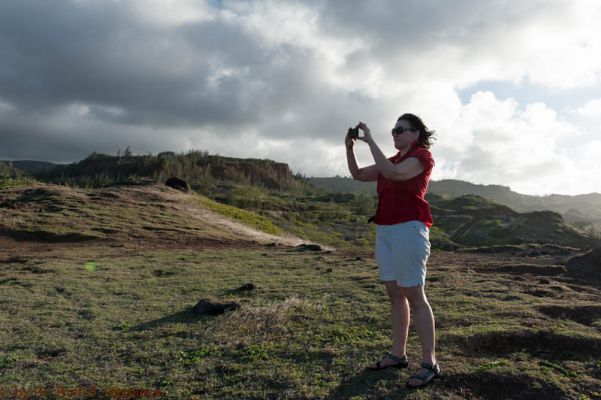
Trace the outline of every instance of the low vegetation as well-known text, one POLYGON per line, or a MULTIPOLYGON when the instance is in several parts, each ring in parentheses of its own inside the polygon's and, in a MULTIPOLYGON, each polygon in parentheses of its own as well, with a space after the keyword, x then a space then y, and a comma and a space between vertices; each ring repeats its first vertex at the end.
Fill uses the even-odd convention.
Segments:
POLYGON ((26 186, 35 183, 34 179, 28 178, 18 178, 4 177, 0 177, 0 190, 22 186, 26 186))
POLYGON ((446 377, 420 392, 410 392, 403 384, 418 364, 420 352, 415 330, 411 328, 409 343, 410 370, 366 371, 366 367, 390 348, 389 304, 373 259, 374 225, 366 221, 375 212, 376 198, 368 193, 326 193, 314 189, 289 173, 277 185, 294 180, 288 188, 272 186, 279 166, 257 175, 254 167, 232 161, 215 162, 203 154, 180 156, 169 154, 138 159, 128 154, 110 158, 96 155, 53 176, 61 185, 37 182, 6 186, 0 193, 0 397, 30 398, 36 388, 47 390, 48 398, 76 397, 79 389, 92 398, 105 398, 136 389, 158 394, 165 399, 282 398, 372 399, 389 398, 424 399, 601 399, 601 293, 601 270, 594 262, 600 253, 580 250, 595 243, 554 213, 520 213, 477 196, 455 198, 429 194, 436 223, 430 233, 435 248, 429 262, 427 289, 437 322, 438 358, 446 377), (240 223, 271 235, 291 234, 335 248, 334 252, 260 242, 220 223, 240 223), (176 165, 199 161, 207 175, 191 182, 194 192, 188 195, 156 182, 178 172, 176 165), (196 315, 192 308, 201 299, 238 302, 240 308, 217 316, 196 315), (78 175, 77 168, 95 168, 104 163, 124 162, 123 168, 98 169, 98 175, 78 175), (129 174, 113 177, 112 172, 129 170, 127 165, 138 165, 129 174), (165 169, 151 169, 159 159, 168 159, 165 169), (222 166, 225 176, 215 177, 222 166))
MULTIPOLYGON (((36 178, 42 181, 89 189, 122 186, 144 186, 164 182, 169 176, 177 176, 188 181, 194 191, 205 196, 204 206, 269 233, 286 231, 309 240, 337 247, 350 248, 356 246, 367 248, 374 242, 375 227, 366 220, 375 213, 377 197, 369 191, 349 193, 332 193, 317 189, 303 176, 292 174, 287 165, 267 160, 240 159, 216 156, 198 150, 180 154, 166 152, 155 155, 133 156, 128 148, 114 156, 94 153, 82 161, 35 174, 36 178)), ((508 207, 478 196, 470 195, 458 197, 429 193, 426 198, 430 202, 435 222, 430 238, 434 248, 454 249, 466 246, 486 246, 508 244, 543 243, 585 248, 601 244, 601 239, 590 232, 565 223, 559 214, 551 212, 518 213, 508 207)), ((327 184, 347 183, 348 179, 324 179, 327 184)), ((21 184, 8 180, 5 186, 21 184)))
POLYGON ((280 235, 284 232, 280 228, 276 226, 269 220, 251 211, 249 211, 239 208, 216 202, 203 196, 198 196, 195 200, 207 208, 224 216, 241 222, 258 230, 274 235, 280 235))
POLYGON ((374 261, 364 253, 301 252, 286 248, 233 247, 166 250, 130 247, 73 246, 61 246, 60 257, 50 251, 22 252, 19 258, 4 256, 0 263, 0 390, 44 388, 53 391, 81 388, 99 398, 115 390, 140 389, 159 391, 162 399, 276 398, 281 399, 315 398, 348 399, 404 398, 409 399, 505 398, 592 399, 600 397, 601 326, 598 288, 563 273, 543 268, 554 261, 550 255, 521 258, 519 263, 529 263, 531 269, 510 269, 517 261, 503 254, 433 252, 430 262, 427 292, 438 321, 438 358, 446 377, 419 393, 406 390, 403 383, 418 366, 420 351, 414 328, 410 332, 409 344, 410 370, 366 371, 366 367, 389 349, 389 308, 386 295, 378 280, 374 261), (239 302, 241 308, 219 316, 195 316, 191 308, 202 298, 239 302), (240 292, 237 288, 252 282, 255 290, 240 292), (91 261, 95 269, 86 268, 91 261))
POLYGON ((68 165, 59 166, 47 171, 36 174, 38 178, 46 182, 66 184, 86 188, 103 187, 122 184, 137 184, 146 182, 150 179, 161 183, 171 176, 177 176, 188 181, 195 190, 204 194, 213 194, 222 182, 234 182, 280 190, 303 190, 309 186, 301 175, 292 176, 287 165, 268 160, 241 159, 211 155, 204 151, 194 150, 187 153, 176 154, 172 152, 164 152, 157 155, 134 155, 127 149, 115 156, 93 153, 82 161, 68 165))

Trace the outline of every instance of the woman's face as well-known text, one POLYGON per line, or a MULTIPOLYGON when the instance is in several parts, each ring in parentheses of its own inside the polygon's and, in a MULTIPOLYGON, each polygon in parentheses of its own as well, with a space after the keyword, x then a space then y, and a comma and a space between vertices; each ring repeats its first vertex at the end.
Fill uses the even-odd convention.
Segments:
POLYGON ((395 148, 400 149, 407 147, 414 143, 418 139, 419 135, 419 130, 407 130, 412 129, 411 124, 406 120, 398 120, 392 132, 395 148))

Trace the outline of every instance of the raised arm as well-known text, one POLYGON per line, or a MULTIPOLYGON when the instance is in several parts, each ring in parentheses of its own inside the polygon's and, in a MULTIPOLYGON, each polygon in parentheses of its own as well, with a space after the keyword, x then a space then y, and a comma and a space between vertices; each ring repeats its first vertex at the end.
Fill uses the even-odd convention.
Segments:
POLYGON ((416 157, 410 157, 398 164, 392 163, 383 153, 372 137, 369 129, 364 123, 360 123, 359 126, 363 131, 365 136, 360 139, 365 141, 369 146, 375 162, 376 170, 383 175, 386 179, 397 180, 401 181, 410 179, 420 174, 425 170, 425 166, 416 157))
POLYGON ((372 181, 376 181, 378 177, 379 172, 375 164, 367 167, 362 168, 358 168, 356 158, 354 152, 354 143, 356 139, 350 138, 348 134, 345 139, 347 161, 348 165, 349 171, 354 179, 360 181, 367 182, 372 181))

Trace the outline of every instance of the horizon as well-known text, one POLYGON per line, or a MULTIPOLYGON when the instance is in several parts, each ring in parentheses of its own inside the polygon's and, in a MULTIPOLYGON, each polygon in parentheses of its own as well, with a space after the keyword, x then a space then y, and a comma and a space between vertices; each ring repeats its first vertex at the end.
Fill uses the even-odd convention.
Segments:
MULTIPOLYGON (((597 176, 597 161, 601 156, 601 25, 601 3, 591 0, 572 2, 532 0, 501 2, 432 2, 383 0, 363 2, 268 1, 134 0, 125 3, 94 0, 58 0, 51 2, 0 1, 0 159, 33 159, 76 160, 84 158, 92 148, 101 153, 113 153, 125 142, 138 153, 156 153, 167 147, 181 153, 196 148, 240 158, 278 159, 306 176, 348 176, 343 141, 348 127, 364 120, 385 155, 394 152, 389 132, 397 117, 405 112, 417 113, 438 136, 432 150, 436 164, 431 179, 455 179, 507 186, 519 193, 531 195, 601 193, 601 181, 597 176)), ((364 143, 356 144, 359 166, 374 163, 364 143)))
MULTIPOLYGON (((537 197, 564 196, 574 196, 601 195, 601 192, 595 192, 571 194, 554 193, 542 194, 529 194, 515 191, 510 186, 493 183, 478 183, 455 178, 444 178, 442 179, 432 179, 431 182, 455 181, 469 184, 477 186, 498 186, 506 188, 512 192, 521 195, 537 197)), ((52 161, 42 160, 27 160, 23 159, 19 160, 16 159, 12 160, 0 159, 0 162, 42 162, 51 163, 57 165, 69 165, 83 160, 83 159, 70 162, 61 163, 52 161)), ((350 175, 344 176, 337 175, 329 176, 308 176, 299 171, 294 172, 291 168, 290 172, 294 175, 298 173, 309 179, 314 178, 321 179, 340 178, 353 179, 350 175)), ((266 159, 262 159, 263 160, 281 163, 279 160, 266 159)), ((218 154, 210 154, 211 156, 224 157, 230 157, 218 154)), ((146 156, 147 154, 132 154, 132 156, 146 156)), ((114 157, 118 157, 115 155, 101 153, 97 154, 103 154, 114 157)), ((150 154, 152 156, 157 156, 160 152, 156 154, 150 154)), ((171 152, 168 149, 161 152, 171 152)), ((249 158, 240 158, 243 159, 251 159, 249 158)), ((177 155, 179 153, 173 152, 177 155)), ((232 158, 239 158, 237 157, 231 157, 232 158)))

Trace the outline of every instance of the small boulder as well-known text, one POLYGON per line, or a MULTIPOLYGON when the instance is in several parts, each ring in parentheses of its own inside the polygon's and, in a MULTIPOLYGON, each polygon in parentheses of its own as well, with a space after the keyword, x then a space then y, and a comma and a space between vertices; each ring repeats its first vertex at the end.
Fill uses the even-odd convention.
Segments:
POLYGON ((568 271, 573 274, 586 276, 590 279, 595 280, 601 280, 601 248, 597 247, 583 255, 573 257, 567 261, 567 265, 568 271))
POLYGON ((234 310, 240 308, 240 304, 235 302, 227 302, 229 303, 213 301, 208 299, 202 299, 193 307, 193 313, 196 315, 219 315, 225 313, 225 311, 229 311, 234 310))
POLYGON ((252 291, 256 289, 256 286, 252 283, 247 283, 237 288, 232 290, 232 292, 238 293, 243 292, 248 292, 252 291))
POLYGON ((236 294, 249 293, 256 289, 257 288, 254 283, 247 283, 235 289, 231 289, 226 292, 229 294, 236 294))
POLYGON ((593 262, 597 264, 597 266, 601 266, 601 248, 593 248, 590 253, 590 257, 593 262))
POLYGON ((190 193, 191 191, 190 185, 189 185, 187 181, 184 180, 177 177, 171 177, 164 183, 168 186, 185 193, 190 193))
POLYGON ((301 251, 322 251, 323 249, 320 245, 314 244, 301 244, 300 246, 299 244, 296 248, 301 251))

